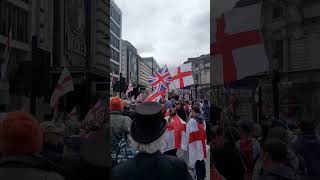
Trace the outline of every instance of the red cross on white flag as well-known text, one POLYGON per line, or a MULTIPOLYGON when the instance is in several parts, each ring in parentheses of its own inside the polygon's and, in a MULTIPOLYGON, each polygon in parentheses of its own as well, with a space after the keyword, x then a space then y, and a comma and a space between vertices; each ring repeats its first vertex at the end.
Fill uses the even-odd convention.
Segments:
POLYGON ((186 141, 188 144, 189 164, 190 167, 194 167, 197 160, 203 160, 207 158, 207 151, 206 146, 207 142, 206 137, 206 124, 204 120, 202 123, 196 121, 196 120, 192 118, 187 122, 186 129, 186 141))
POLYGON ((214 84, 218 84, 229 83, 233 81, 241 79, 247 76, 254 75, 258 73, 266 71, 268 68, 268 60, 265 52, 264 43, 260 31, 261 21, 260 23, 261 13, 261 3, 253 5, 239 8, 235 8, 230 11, 225 13, 214 22, 212 22, 213 26, 211 34, 215 36, 211 45, 211 54, 213 57, 211 76, 213 79, 214 84))
POLYGON ((177 115, 175 115, 167 126, 165 140, 164 144, 163 142, 162 152, 164 152, 175 149, 181 149, 187 151, 186 132, 186 123, 177 115))
POLYGON ((183 64, 176 68, 171 71, 170 72, 170 73, 172 77, 173 82, 169 85, 170 90, 178 89, 182 89, 183 88, 194 84, 194 82, 192 72, 192 63, 186 63, 188 64, 183 64))

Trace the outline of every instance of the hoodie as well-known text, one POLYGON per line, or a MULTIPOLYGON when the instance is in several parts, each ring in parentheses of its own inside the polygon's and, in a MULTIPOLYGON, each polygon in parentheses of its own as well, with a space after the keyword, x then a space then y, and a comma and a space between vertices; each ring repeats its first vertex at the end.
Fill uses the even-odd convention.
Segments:
POLYGON ((194 118, 197 122, 202 123, 203 123, 204 119, 204 118, 202 114, 198 114, 191 117, 194 118))

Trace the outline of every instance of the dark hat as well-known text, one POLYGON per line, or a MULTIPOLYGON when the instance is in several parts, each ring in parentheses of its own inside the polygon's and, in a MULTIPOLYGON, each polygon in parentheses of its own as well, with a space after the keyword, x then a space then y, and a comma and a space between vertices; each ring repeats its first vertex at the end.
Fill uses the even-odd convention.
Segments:
POLYGON ((162 107, 159 103, 155 102, 144 102, 137 106, 135 110, 136 114, 131 126, 130 134, 134 141, 145 144, 148 144, 156 140, 161 136, 162 136, 166 129, 166 121, 163 117, 162 112, 162 107))

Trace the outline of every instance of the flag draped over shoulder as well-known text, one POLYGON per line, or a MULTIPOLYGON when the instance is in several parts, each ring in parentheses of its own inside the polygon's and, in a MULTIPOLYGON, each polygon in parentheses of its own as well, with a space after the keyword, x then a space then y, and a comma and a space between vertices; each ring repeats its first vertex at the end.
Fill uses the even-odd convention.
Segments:
POLYGON ((189 163, 190 167, 194 167, 197 160, 202 160, 206 159, 207 156, 206 151, 206 125, 204 120, 202 123, 198 122, 193 118, 191 118, 188 122, 186 126, 186 141, 188 145, 188 151, 189 163))
POLYGON ((167 126, 166 132, 167 131, 163 145, 162 150, 164 152, 175 149, 181 149, 187 151, 186 132, 186 123, 177 115, 175 115, 167 126))
POLYGON ((67 93, 72 91, 74 90, 74 86, 71 74, 70 73, 67 68, 64 68, 58 81, 52 95, 50 102, 50 107, 56 107, 58 102, 60 98, 61 97, 67 93))
POLYGON ((268 60, 265 51, 264 44, 261 33, 261 3, 256 4, 239 8, 235 8, 230 11, 225 13, 220 17, 216 19, 216 22, 213 22, 212 34, 214 38, 211 48, 210 53, 213 58, 212 66, 213 70, 211 76, 212 80, 216 85, 229 83, 233 81, 241 79, 245 77, 266 71, 268 68, 268 60))

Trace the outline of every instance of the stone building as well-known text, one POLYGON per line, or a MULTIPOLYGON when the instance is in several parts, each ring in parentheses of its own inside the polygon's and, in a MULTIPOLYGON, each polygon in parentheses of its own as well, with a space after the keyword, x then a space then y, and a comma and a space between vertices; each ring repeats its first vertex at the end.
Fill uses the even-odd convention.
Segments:
POLYGON ((197 98, 206 99, 210 96, 210 54, 206 54, 208 55, 202 55, 198 57, 192 58, 188 58, 188 59, 184 64, 188 63, 192 63, 192 71, 194 82, 195 85, 191 87, 191 93, 194 99, 196 96, 197 95, 197 98))
MULTIPOLYGON (((2 54, 10 27, 12 27, 13 36, 12 45, 12 50, 10 56, 10 62, 8 68, 9 76, 10 94, 9 99, 0 98, 2 102, 7 100, 6 105, 3 111, 12 110, 21 110, 29 111, 40 116, 46 113, 50 112, 49 105, 50 99, 54 88, 64 67, 68 68, 73 78, 75 90, 69 93, 60 100, 60 110, 68 112, 75 106, 83 117, 91 105, 99 98, 107 98, 109 92, 110 80, 110 20, 110 1, 98 0, 91 1, 81 0, 57 0, 53 1, 49 0, 9 0, 7 1, 0 1, 0 54, 2 54)), ((4 92, 0 90, 0 95, 4 92)))
MULTIPOLYGON (((260 118, 273 116, 274 112, 272 82, 272 71, 279 72, 278 80, 279 78, 278 86, 280 119, 286 119, 295 121, 304 116, 308 117, 312 114, 313 117, 318 117, 317 113, 305 114, 303 109, 307 106, 314 112, 320 101, 319 97, 318 80, 319 75, 318 66, 319 52, 317 51, 318 35, 320 23, 319 16, 320 5, 318 1, 301 1, 297 0, 287 1, 270 1, 263 1, 261 18, 262 22, 262 30, 265 43, 266 51, 269 61, 269 71, 261 74, 254 75, 232 83, 231 87, 237 96, 239 103, 237 115, 240 119, 250 119, 263 120, 260 118), (259 89, 261 89, 261 96, 259 99, 259 89), (258 106, 261 102, 261 108, 258 106)), ((216 97, 211 100, 221 105, 221 93, 224 90, 216 86, 212 88, 212 97, 216 97)), ((261 2, 260 0, 241 0, 236 3, 235 8, 239 8, 261 2)), ((214 85, 214 72, 211 72, 211 84, 214 85)), ((210 66, 214 66, 213 60, 210 66)), ((211 21, 214 20, 212 16, 211 21)))

